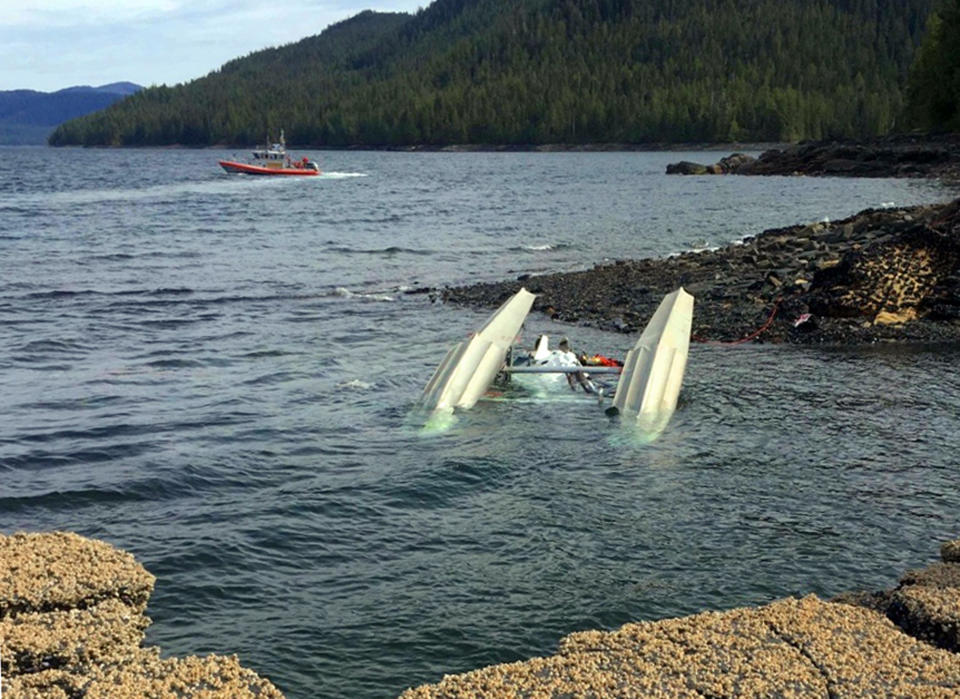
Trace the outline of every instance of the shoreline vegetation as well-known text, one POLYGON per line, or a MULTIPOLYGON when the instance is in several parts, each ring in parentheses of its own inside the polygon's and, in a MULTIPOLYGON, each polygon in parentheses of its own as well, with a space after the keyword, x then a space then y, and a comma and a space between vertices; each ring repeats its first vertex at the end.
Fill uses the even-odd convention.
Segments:
MULTIPOLYGON (((665 152, 738 152, 745 151, 766 153, 787 152, 803 147, 832 145, 837 147, 870 148, 885 142, 902 140, 906 143, 947 145, 955 148, 960 142, 960 134, 931 135, 917 134, 870 140, 852 139, 839 139, 820 141, 783 142, 779 141, 731 141, 651 142, 637 143, 615 142, 577 143, 564 142, 500 144, 496 143, 396 144, 320 145, 287 141, 288 149, 338 152, 342 151, 452 153, 524 153, 665 152)), ((149 149, 172 150, 237 150, 263 147, 263 141, 257 142, 198 144, 125 144, 51 145, 44 146, 57 150, 74 148, 132 150, 149 149)), ((728 168, 722 172, 711 172, 708 165, 689 163, 699 169, 694 172, 681 172, 676 174, 825 174, 790 171, 778 172, 735 172, 728 168)), ((836 173, 840 176, 857 176, 857 173, 836 173)), ((899 176, 894 174, 879 174, 874 176, 899 176)))
MULTIPOLYGON (((400 695, 405 699, 459 696, 517 697, 530 696, 864 696, 947 696, 960 691, 960 539, 942 544, 940 561, 903 574, 893 590, 844 593, 826 602, 813 595, 778 600, 762 606, 705 612, 680 618, 630 623, 614 631, 578 631, 561 640, 556 655, 483 668, 410 689, 400 695)), ((82 697, 132 697, 281 698, 283 694, 272 683, 240 665, 235 655, 160 659, 159 649, 141 646, 149 620, 144 613, 156 579, 129 554, 106 543, 67 532, 0 534, 0 636, 3 640, 3 689, 12 697, 72 699, 82 697)))
MULTIPOLYGON (((510 281, 416 290, 453 305, 496 307, 522 286, 538 295, 533 308, 559 321, 630 334, 640 331, 663 296, 681 285, 696 298, 693 341, 730 343, 743 341, 854 345, 895 341, 932 343, 960 341, 960 198, 948 203, 866 210, 845 219, 773 228, 722 248, 686 252, 666 258, 617 261, 574 272, 522 276, 510 281)), ((950 186, 960 183, 960 134, 935 137, 901 136, 866 142, 810 142, 763 152, 758 159, 736 153, 711 166, 688 162, 669 165, 668 172, 694 174, 922 177, 937 177, 950 186)))
MULTIPOLYGON (((188 84, 145 88, 106 109, 60 124, 47 140, 51 145, 189 147, 256 141, 284 125, 290 143, 405 151, 583 151, 728 150, 706 141, 794 141, 831 135, 871 137, 890 132, 898 123, 960 130, 956 68, 960 5, 923 0, 893 3, 726 2, 721 12, 699 0, 646 4, 586 1, 561 3, 433 2, 417 14, 364 12, 294 44, 255 52, 188 84), (521 144, 501 146, 417 146, 464 142, 521 144), (264 109, 262 94, 279 96, 264 109)), ((533 308, 558 320, 626 333, 640 332, 663 295, 682 285, 695 296, 694 340, 847 344, 960 341, 960 198, 948 203, 863 211, 849 218, 767 230, 738 244, 658 259, 622 260, 578 272, 520 277, 511 281, 423 291, 450 304, 496 306, 523 286, 538 295, 533 308)), ((893 696, 960 696, 960 540, 943 544, 940 562, 904 575, 895 590, 848 594, 829 602, 810 595, 759 606, 570 634, 552 656, 479 669, 406 691, 403 699, 460 696, 518 697, 525 696, 893 696)), ((277 688, 229 655, 162 659, 157 648, 143 648, 147 603, 156 579, 129 554, 74 533, 0 534, 0 634, 3 690, 11 697, 283 697, 277 688)), ((865 143, 806 142, 767 150, 757 159, 736 154, 711 165, 679 162, 671 172, 691 174, 928 177, 960 183, 960 139, 904 135, 865 143)))
POLYGON ((201 78, 173 86, 152 85, 106 109, 61 124, 49 137, 50 144, 203 145, 257 142, 284 127, 290 146, 483 143, 501 144, 797 141, 806 138, 878 136, 906 124, 923 126, 923 96, 937 96, 950 81, 936 78, 932 86, 921 80, 911 92, 911 65, 943 72, 938 45, 951 57, 952 22, 945 22, 944 42, 928 42, 927 22, 939 0, 887 2, 810 3, 803 0, 760 0, 749 4, 678 0, 665 3, 631 0, 452 0, 430 3, 414 14, 365 11, 300 41, 234 58, 201 78))
MULTIPOLYGON (((773 142, 702 142, 680 143, 663 142, 651 143, 592 143, 502 144, 471 143, 396 145, 317 145, 292 143, 288 141, 287 148, 294 150, 330 151, 411 152, 484 153, 507 152, 535 153, 570 152, 689 152, 712 151, 727 152, 731 149, 754 152, 788 147, 792 144, 773 142)), ((236 150, 263 147, 261 143, 211 144, 192 145, 186 144, 145 145, 128 144, 43 146, 50 148, 69 150, 73 148, 133 150, 146 149, 175 150, 236 150)))

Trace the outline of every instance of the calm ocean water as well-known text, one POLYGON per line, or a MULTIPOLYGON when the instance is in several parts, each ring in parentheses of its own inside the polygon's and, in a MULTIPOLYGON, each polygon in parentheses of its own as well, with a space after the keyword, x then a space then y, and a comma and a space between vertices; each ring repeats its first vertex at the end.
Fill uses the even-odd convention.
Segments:
MULTIPOLYGON (((451 672, 553 652, 560 637, 573 631, 768 601, 797 593, 890 587, 902 570, 934 558, 939 541, 960 535, 960 381, 958 348, 692 347, 681 406, 661 438, 647 445, 605 419, 591 400, 484 401, 441 434, 424 435, 410 413, 414 401, 447 347, 477 327, 489 313, 445 307, 402 290, 586 267, 605 260, 654 256, 728 242, 772 227, 847 216, 868 207, 941 201, 956 195, 931 182, 797 178, 665 177, 666 163, 682 159, 713 161, 717 153, 469 154, 342 152, 315 153, 327 175, 305 179, 254 179, 220 173, 217 151, 0 148, 0 531, 67 529, 129 549, 158 578, 148 639, 169 654, 234 653, 293 697, 385 697, 451 672)), ((633 339, 530 317, 527 333, 570 334, 576 347, 621 356, 633 339)))

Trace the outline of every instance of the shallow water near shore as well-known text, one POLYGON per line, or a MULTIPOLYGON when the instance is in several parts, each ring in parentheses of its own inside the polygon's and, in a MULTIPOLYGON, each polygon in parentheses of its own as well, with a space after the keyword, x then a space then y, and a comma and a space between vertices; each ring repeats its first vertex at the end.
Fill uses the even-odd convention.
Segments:
MULTIPOLYGON (((0 531, 66 529, 104 539, 133 553, 158 578, 147 641, 173 654, 234 653, 292 697, 379 697, 478 666, 552 653, 560 637, 573 631, 763 602, 791 594, 891 587, 902 570, 934 559, 938 542, 958 536, 960 505, 956 454, 960 451, 960 349, 953 347, 800 348, 762 345, 692 347, 680 406, 663 433, 651 443, 606 417, 593 399, 564 395, 483 401, 442 430, 427 435, 412 412, 416 398, 447 348, 483 323, 490 311, 446 307, 404 290, 587 267, 606 260, 655 256, 727 243, 767 228, 844 217, 865 208, 942 201, 956 194, 927 181, 664 176, 666 164, 702 153, 308 153, 327 173, 317 178, 268 180, 227 176, 215 166, 220 151, 0 149, 0 390, 6 398, 0 429, 0 531)), ((621 357, 635 338, 562 325, 531 315, 525 336, 568 335, 579 349, 621 357)))

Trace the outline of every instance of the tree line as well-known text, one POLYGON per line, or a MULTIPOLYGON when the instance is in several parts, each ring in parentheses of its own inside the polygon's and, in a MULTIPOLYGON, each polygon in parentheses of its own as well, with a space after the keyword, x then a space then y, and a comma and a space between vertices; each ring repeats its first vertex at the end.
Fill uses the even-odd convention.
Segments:
POLYGON ((960 131, 960 0, 946 0, 930 18, 928 30, 911 69, 907 92, 909 116, 912 123, 922 128, 938 131, 960 131))
MULTIPOLYGON (((62 124, 49 138, 52 145, 249 145, 284 127, 288 142, 303 146, 391 146, 469 144, 626 143, 634 144, 745 141, 790 141, 836 137, 870 137, 905 128, 906 99, 908 74, 936 0, 438 0, 416 14, 365 12, 302 41, 235 59, 203 78, 182 85, 150 87, 102 111, 62 124)), ((917 61, 933 64, 945 59, 946 49, 939 52, 925 45, 917 61)), ((941 31, 941 41, 956 41, 957 32, 941 31)), ((914 76, 909 84, 923 93, 923 79, 914 76)))

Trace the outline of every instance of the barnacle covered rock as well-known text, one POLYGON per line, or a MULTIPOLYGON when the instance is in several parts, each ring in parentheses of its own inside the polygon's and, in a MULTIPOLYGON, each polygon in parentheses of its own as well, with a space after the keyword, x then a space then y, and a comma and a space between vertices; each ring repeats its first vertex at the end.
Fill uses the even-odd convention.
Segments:
MULTIPOLYGON (((813 595, 780 600, 761 607, 708 612, 677 619, 627 624, 614 631, 585 631, 572 634, 561 641, 556 655, 445 676, 439 683, 408 689, 402 699, 473 696, 505 698, 586 696, 601 697, 960 697, 960 653, 960 625, 960 565, 949 562, 906 573, 896 590, 871 593, 849 593, 827 603, 813 595)), ((944 561, 949 561, 956 550, 951 542, 942 549, 944 561)))
POLYGON ((3 640, 2 669, 5 676, 35 672, 51 668, 85 667, 119 656, 128 654, 142 643, 149 619, 117 600, 109 599, 87 608, 45 612, 23 612, 13 617, 0 619, 0 636, 3 640))
POLYGON ((960 691, 960 656, 932 647, 903 633, 891 621, 868 609, 825 602, 812 595, 801 599, 784 599, 759 608, 737 609, 722 613, 710 612, 678 619, 628 624, 612 632, 589 631, 572 634, 561 642, 558 655, 478 670, 406 691, 404 699, 457 696, 525 697, 590 696, 613 697, 686 696, 787 697, 834 696, 941 696, 960 691))
POLYGON ((18 533, 11 536, 0 535, 0 618, 26 611, 37 612, 87 608, 109 598, 117 599, 138 612, 144 611, 156 579, 128 553, 121 551, 107 543, 86 538, 67 532, 47 533, 18 533))
POLYGON ((5 695, 22 699, 93 699, 147 697, 249 698, 274 699, 283 696, 275 686, 251 670, 241 667, 235 655, 160 659, 159 649, 141 647, 149 620, 143 613, 156 579, 130 555, 106 543, 63 532, 26 534, 0 535, 0 658, 5 695))

